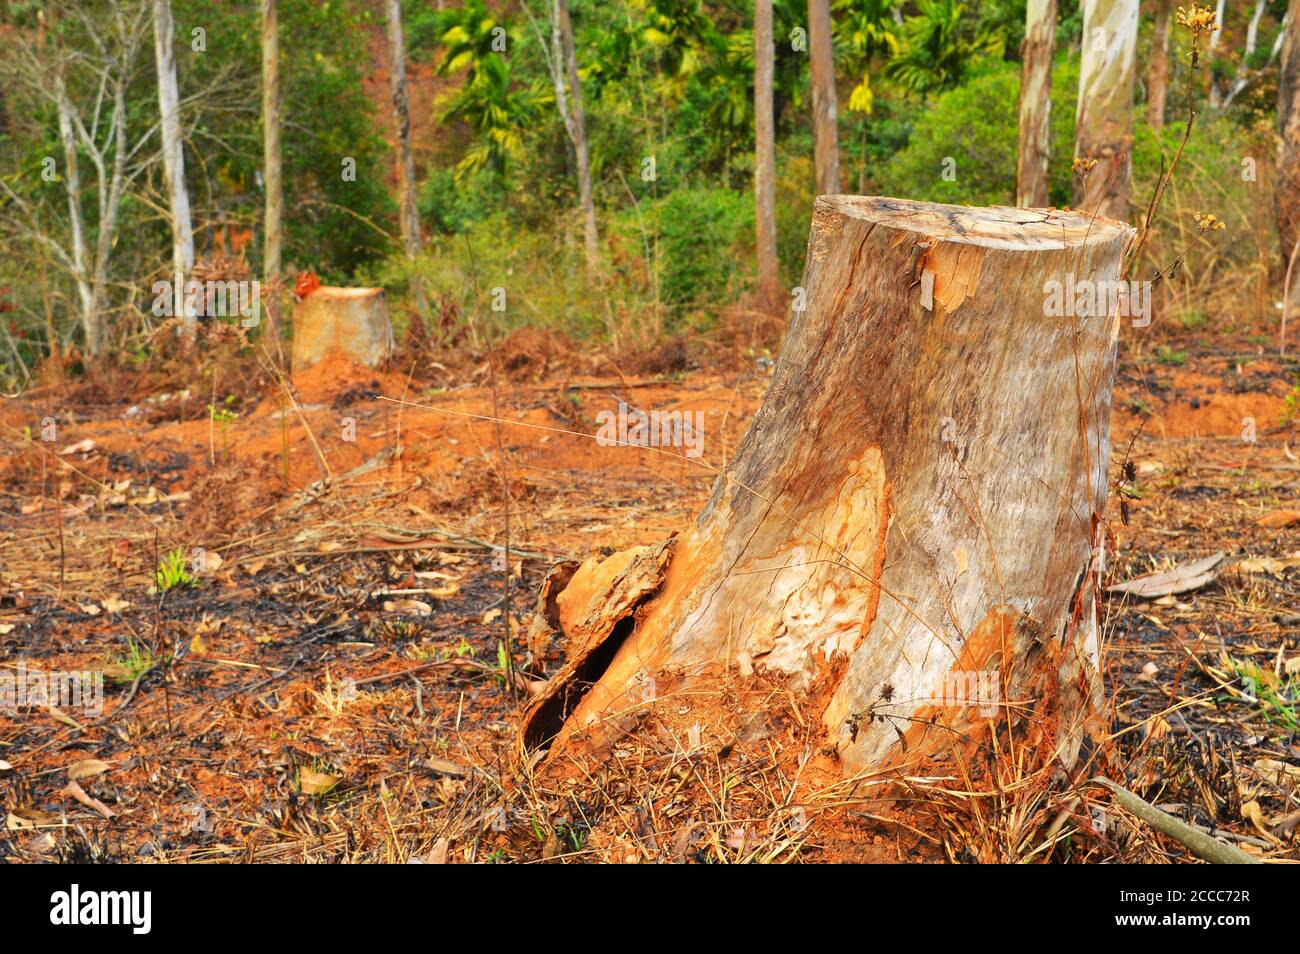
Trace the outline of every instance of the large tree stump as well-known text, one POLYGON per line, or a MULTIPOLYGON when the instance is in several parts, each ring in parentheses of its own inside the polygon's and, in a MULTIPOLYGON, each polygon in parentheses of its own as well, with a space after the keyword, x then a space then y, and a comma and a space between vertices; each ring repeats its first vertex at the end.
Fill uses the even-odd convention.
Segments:
POLYGON ((1056 317, 1046 285, 1053 281, 1116 281, 1133 231, 1121 223, 1071 212, 945 206, 881 198, 830 196, 817 199, 803 285, 806 309, 796 309, 774 378, 741 446, 692 527, 670 541, 568 566, 548 582, 542 616, 563 632, 570 660, 533 702, 522 728, 526 746, 550 746, 550 757, 600 751, 648 707, 672 696, 671 708, 719 683, 779 676, 821 719, 825 737, 847 773, 951 749, 953 737, 969 738, 992 718, 1031 728, 1050 759, 1073 764, 1099 691, 1095 548, 1100 547, 1110 448, 1109 419, 1120 316, 1056 317))
POLYGON ((392 352, 393 332, 387 308, 385 291, 381 288, 347 288, 322 286, 316 288, 295 304, 293 315, 293 342, 292 357, 293 371, 298 372, 317 363, 330 353, 340 353, 363 365, 375 367, 392 352))

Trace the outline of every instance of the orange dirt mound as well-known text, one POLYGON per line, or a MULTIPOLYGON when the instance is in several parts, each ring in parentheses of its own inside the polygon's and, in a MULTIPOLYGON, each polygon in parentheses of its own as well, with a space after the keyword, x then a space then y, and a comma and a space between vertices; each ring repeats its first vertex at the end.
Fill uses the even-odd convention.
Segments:
POLYGON ((335 399, 352 392, 371 391, 400 398, 407 390, 408 374, 397 370, 369 368, 356 364, 343 355, 335 353, 328 356, 318 363, 294 375, 292 381, 299 400, 309 404, 331 403, 335 399))

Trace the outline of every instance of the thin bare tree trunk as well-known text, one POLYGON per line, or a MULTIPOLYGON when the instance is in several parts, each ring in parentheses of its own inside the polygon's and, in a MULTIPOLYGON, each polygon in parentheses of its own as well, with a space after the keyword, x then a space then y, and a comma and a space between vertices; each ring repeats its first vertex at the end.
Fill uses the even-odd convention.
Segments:
POLYGON ((398 175, 400 198, 400 217, 405 251, 409 259, 415 259, 421 251, 422 241, 415 187, 415 175, 413 153, 411 144, 404 43, 400 0, 386 0, 387 31, 390 59, 390 87, 398 145, 398 175))
POLYGON ((1168 33, 1173 0, 1157 0, 1150 57, 1147 76, 1147 122, 1152 129, 1158 131, 1164 127, 1169 81, 1168 33))
POLYGON ((580 205, 583 218, 584 246, 588 280, 593 281, 599 276, 599 254, 598 233, 588 143, 585 125, 585 110, 576 58, 576 51, 567 0, 552 0, 552 74, 557 103, 567 133, 574 148, 578 172, 580 205), (568 86, 567 94, 565 88, 566 79, 568 86))
POLYGON ((1017 207, 1045 208, 1049 202, 1049 181, 1051 94, 1051 75, 1057 14, 1056 0, 1028 0, 1025 36, 1021 46, 1022 70, 1020 101, 1017 179, 1017 207))
POLYGON ((808 0, 808 34, 811 72, 816 195, 840 193, 837 117, 837 100, 829 0, 808 0))
POLYGON ((269 288, 282 271, 282 227, 283 205, 279 57, 279 41, 277 0, 262 0, 262 104, 264 143, 263 171, 265 194, 263 268, 264 281, 269 288))
POLYGON ((775 214, 775 125, 773 101, 774 49, 772 0, 755 0, 754 36, 755 50, 754 102, 755 108, 755 179, 757 286, 759 311, 773 315, 779 312, 780 286, 775 214))
MULTIPOLYGON (((1252 77, 1252 71, 1248 65, 1257 48, 1259 27, 1267 8, 1267 0, 1257 0, 1255 8, 1248 24, 1245 45, 1239 64, 1232 83, 1223 99, 1222 107, 1227 108, 1249 84, 1252 77)), ((1270 66, 1280 48, 1275 44, 1267 64, 1270 66)))
POLYGON ((831 195, 816 200, 805 275, 806 308, 795 311, 768 395, 702 513, 685 531, 665 542, 558 568, 547 582, 548 623, 561 629, 569 662, 536 697, 522 724, 525 746, 549 745, 549 763, 607 755, 607 747, 649 711, 683 739, 692 723, 724 738, 760 706, 746 700, 778 692, 811 716, 808 741, 838 772, 919 767, 926 758, 948 758, 994 723, 1023 726, 1025 755, 1070 767, 1096 725, 1099 695, 1097 594, 1110 447, 1109 426, 1119 318, 1053 310, 1051 284, 1073 298, 1073 275, 1115 283, 1134 229, 1076 212, 1051 212, 1030 223, 1013 210, 945 206, 891 199, 831 195))
MULTIPOLYGON (((1225 0, 1217 0, 1215 15, 1215 25, 1210 35, 1207 46, 1207 60, 1212 60, 1220 44, 1224 18, 1225 0)), ((1211 109, 1219 109, 1222 105, 1222 96, 1214 70, 1211 68, 1206 70, 1209 84, 1209 105, 1211 109)))
POLYGON ((73 126, 72 107, 67 94, 63 62, 59 62, 55 78, 59 136, 64 155, 63 179, 68 202, 73 277, 77 290, 86 349, 92 357, 98 355, 101 347, 101 320, 92 290, 84 225, 80 201, 81 185, 75 132, 73 126))
MULTIPOLYGON (((398 181, 400 197, 400 216, 405 254, 412 263, 418 259, 423 245, 416 193, 414 160, 412 151, 401 4, 400 0, 386 0, 387 34, 390 58, 390 87, 398 151, 398 181)), ((416 274, 411 276, 411 289, 420 326, 429 314, 428 302, 422 277, 416 274)))
MULTIPOLYGON (((163 160, 171 217, 173 275, 176 288, 183 288, 194 268, 195 249, 192 221, 184 168, 183 138, 181 129, 178 82, 173 47, 174 24, 170 0, 153 0, 153 18, 163 160)), ((187 303, 187 296, 182 295, 181 312, 187 327, 195 323, 195 317, 187 303)))
POLYGON ((1138 0, 1084 0, 1081 70, 1076 123, 1076 158, 1098 161, 1088 175, 1076 177, 1074 206, 1088 212, 1124 221, 1130 212, 1132 124, 1138 18, 1138 0))
MULTIPOLYGON (((1281 58, 1277 106, 1277 127, 1279 139, 1275 193, 1276 220, 1283 262, 1287 262, 1300 242, 1300 101, 1300 0, 1289 0, 1281 58)), ((1288 305, 1292 291, 1288 286, 1284 291, 1284 310, 1288 305)))
MULTIPOLYGON (((126 131, 127 123, 126 89, 130 74, 124 70, 115 79, 113 94, 113 130, 114 156, 111 175, 105 183, 101 175, 100 189, 102 206, 92 276, 92 299, 94 310, 98 313, 108 296, 108 270, 121 200, 127 184, 126 161, 129 150, 126 131)), ((193 260, 193 243, 191 238, 189 249, 191 267, 193 260)), ((188 215, 188 201, 185 207, 188 215)))

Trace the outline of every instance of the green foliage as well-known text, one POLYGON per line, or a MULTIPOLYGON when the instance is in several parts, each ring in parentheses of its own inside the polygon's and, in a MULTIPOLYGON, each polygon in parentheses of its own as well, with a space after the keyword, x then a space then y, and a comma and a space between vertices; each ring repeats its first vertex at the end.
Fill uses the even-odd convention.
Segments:
POLYGON ((917 0, 917 13, 906 18, 903 30, 904 40, 901 51, 889 64, 887 75, 905 89, 921 92, 950 88, 960 82, 979 58, 986 55, 1001 57, 1005 43, 1004 33, 997 27, 973 20, 967 14, 967 4, 961 0, 917 0))
POLYGON ((1187 351, 1175 349, 1167 345, 1161 345, 1156 348, 1155 357, 1159 363, 1169 366, 1181 366, 1185 364, 1189 356, 1187 351))
POLYGON ((442 115, 442 120, 461 119, 472 128, 476 136, 456 167, 457 181, 485 169, 504 176, 510 164, 524 157, 526 129, 540 120, 543 112, 554 100, 549 84, 540 77, 527 81, 516 80, 510 50, 517 39, 509 26, 488 13, 481 0, 471 0, 463 8, 443 11, 438 19, 439 43, 444 54, 438 69, 445 77, 465 72, 464 79, 442 115))
MULTIPOLYGON (((345 280, 362 264, 388 251, 386 233, 395 227, 396 206, 388 194, 389 152, 376 130, 375 108, 363 84, 367 60, 366 29, 370 15, 338 1, 280 0, 282 127, 286 265, 315 270, 327 280, 345 280), (344 178, 343 159, 355 161, 355 178, 344 178)), ((185 27, 178 27, 176 50, 182 94, 210 86, 215 91, 197 107, 195 131, 186 158, 187 169, 210 169, 210 177, 191 176, 192 201, 200 210, 209 202, 221 204, 235 221, 257 221, 263 202, 259 173, 262 167, 260 22, 257 5, 215 5, 208 0, 174 0, 176 24, 204 24, 206 31, 206 52, 191 51, 185 27), (200 187, 212 181, 215 194, 205 195, 200 187)), ((150 123, 157 108, 156 91, 145 82, 140 107, 150 123)), ((155 240, 164 254, 170 238, 163 222, 155 240)))
POLYGON ((178 587, 190 587, 196 584, 196 579, 189 574, 186 559, 182 550, 178 548, 171 551, 163 558, 155 572, 154 581, 159 593, 166 593, 178 587))
POLYGON ((865 115, 874 111, 874 94, 870 79, 871 72, 878 62, 898 54, 901 48, 900 30, 892 15, 900 8, 900 0, 838 0, 833 6, 832 24, 839 55, 837 70, 847 68, 860 79, 851 92, 847 104, 848 110, 865 115))
POLYGON ((754 225, 754 207, 750 196, 723 189, 698 188, 673 191, 657 203, 654 213, 662 259, 660 278, 660 297, 665 304, 676 307, 702 304, 726 300, 737 292, 735 264, 747 242, 751 248, 754 225))
MULTIPOLYGON (((1018 64, 989 64, 981 76, 937 97, 913 127, 908 145, 894 156, 880 176, 881 190, 887 194, 914 199, 959 204, 986 205, 1014 205, 1019 87, 1018 64), (944 178, 947 158, 954 160, 952 179, 944 178)), ((1049 181, 1051 201, 1058 206, 1070 203, 1074 118, 1069 99, 1063 102, 1058 94, 1051 115, 1051 162, 1049 181)), ((1057 63, 1053 70, 1053 91, 1077 88, 1078 64, 1071 60, 1057 63)))
POLYGON ((104 667, 104 675, 109 681, 122 684, 132 683, 143 674, 151 670, 158 661, 147 647, 128 636, 126 640, 127 645, 124 653, 113 658, 104 667))
POLYGON ((495 198, 489 177, 485 175, 464 175, 458 182, 452 170, 441 168, 431 169, 419 188, 418 207, 422 222, 426 228, 444 234, 454 234, 462 231, 472 223, 482 220, 488 215, 495 198))

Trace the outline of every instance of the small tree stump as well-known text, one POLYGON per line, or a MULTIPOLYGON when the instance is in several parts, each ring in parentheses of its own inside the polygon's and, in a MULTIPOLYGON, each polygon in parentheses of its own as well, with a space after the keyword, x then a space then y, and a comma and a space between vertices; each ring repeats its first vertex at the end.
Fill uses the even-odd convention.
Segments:
POLYGON ((569 660, 534 701, 522 727, 524 745, 572 755, 598 754, 661 698, 660 719, 763 679, 779 679, 821 723, 819 746, 847 773, 953 754, 991 724, 1018 725, 1046 764, 1073 765, 1099 700, 1097 583, 1110 450, 1110 413, 1120 316, 1105 304, 1095 317, 1063 316, 1049 304, 1049 282, 1117 282, 1133 230, 1124 224, 1075 212, 947 206, 882 198, 827 196, 816 199, 804 279, 774 379, 747 433, 695 524, 670 541, 584 562, 554 601, 569 660))
POLYGON ((337 352, 360 364, 373 367, 383 361, 393 350, 393 333, 386 303, 386 294, 382 288, 348 288, 321 286, 296 303, 293 312, 293 337, 292 362, 294 371, 298 372, 317 363, 328 354, 337 352))

